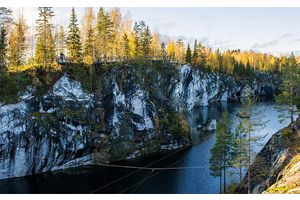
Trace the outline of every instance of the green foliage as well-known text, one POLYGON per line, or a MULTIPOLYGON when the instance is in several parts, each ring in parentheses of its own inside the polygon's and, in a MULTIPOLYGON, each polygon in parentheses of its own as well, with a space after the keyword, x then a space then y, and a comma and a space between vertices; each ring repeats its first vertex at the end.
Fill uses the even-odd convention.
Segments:
POLYGON ((102 7, 101 7, 98 12, 97 16, 96 29, 96 55, 97 59, 101 59, 103 58, 107 59, 109 57, 110 53, 110 46, 113 36, 112 23, 109 17, 108 13, 106 13, 102 7))
POLYGON ((80 33, 79 28, 77 22, 77 18, 74 7, 73 6, 68 29, 67 41, 66 44, 67 44, 68 56, 69 61, 74 63, 78 63, 82 62, 82 50, 80 38, 80 33))
POLYGON ((226 110, 225 112, 223 112, 222 118, 218 121, 217 125, 216 136, 216 141, 214 145, 211 149, 211 157, 209 161, 211 165, 210 167, 211 173, 214 176, 221 176, 223 170, 224 176, 223 174, 224 182, 224 192, 226 192, 226 183, 225 179, 226 175, 226 169, 230 167, 232 162, 233 156, 233 135, 231 132, 231 128, 232 122, 229 118, 228 113, 226 110))
POLYGON ((8 26, 12 21, 12 13, 11 9, 4 7, 0 7, 0 70, 4 69, 5 65, 6 67, 7 49, 8 40, 7 38, 8 26))
POLYGON ((9 66, 16 67, 14 66, 19 66, 25 64, 26 51, 28 46, 27 41, 27 31, 28 27, 25 23, 23 16, 19 16, 18 20, 14 25, 10 35, 9 41, 8 56, 8 60, 9 66))
POLYGON ((276 102, 278 103, 278 107, 276 108, 280 111, 279 120, 281 122, 285 120, 283 119, 289 118, 291 123, 293 123, 294 119, 293 120, 294 114, 297 110, 295 110, 297 104, 299 104, 300 100, 299 91, 300 93, 300 68, 296 61, 295 55, 291 54, 291 55, 287 60, 285 65, 282 71, 281 80, 282 78, 282 83, 280 87, 280 93, 276 98, 276 102), (288 111, 288 114, 286 114, 286 111, 288 111))
POLYGON ((35 53, 35 64, 46 67, 48 67, 55 62, 56 55, 54 38, 53 37, 53 25, 51 21, 51 20, 54 15, 54 13, 50 7, 40 7, 38 8, 39 12, 39 19, 36 20, 36 32, 37 30, 36 37, 37 37, 35 53))
POLYGON ((3 103, 8 104, 16 102, 18 99, 18 93, 25 90, 30 81, 29 80, 23 73, 9 74, 8 72, 0 70, 0 102, 3 103))
POLYGON ((186 63, 190 63, 188 64, 192 63, 192 54, 189 44, 188 44, 186 52, 186 56, 185 59, 186 63))
POLYGON ((126 157, 135 150, 135 145, 136 145, 133 140, 133 131, 131 127, 129 126, 130 122, 129 115, 128 117, 125 113, 122 117, 121 123, 120 126, 120 134, 113 142, 109 147, 109 154, 111 158, 111 159, 116 160, 120 159, 124 159, 124 157, 126 157))
POLYGON ((136 58, 145 59, 149 58, 150 54, 150 50, 151 38, 152 38, 149 27, 148 27, 144 21, 139 21, 141 22, 135 22, 134 28, 133 28, 135 36, 135 54, 136 58))
POLYGON ((86 65, 82 63, 74 63, 70 64, 67 64, 63 69, 71 78, 80 82, 81 82, 82 86, 85 91, 92 92, 96 91, 100 86, 101 88, 101 78, 97 73, 97 72, 94 67, 95 66, 90 65, 86 65))

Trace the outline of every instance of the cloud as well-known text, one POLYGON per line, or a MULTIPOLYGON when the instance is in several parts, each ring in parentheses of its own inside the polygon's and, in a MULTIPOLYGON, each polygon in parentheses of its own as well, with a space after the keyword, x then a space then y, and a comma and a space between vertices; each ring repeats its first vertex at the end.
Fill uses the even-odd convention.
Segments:
POLYGON ((167 28, 172 28, 176 26, 177 25, 176 22, 172 21, 166 21, 158 23, 158 27, 167 28))
POLYGON ((298 39, 295 39, 291 42, 300 42, 300 38, 296 38, 298 39))
POLYGON ((292 35, 287 33, 282 35, 281 35, 277 38, 264 43, 259 44, 257 43, 252 46, 252 48, 266 48, 276 46, 278 44, 283 40, 292 36, 292 35))

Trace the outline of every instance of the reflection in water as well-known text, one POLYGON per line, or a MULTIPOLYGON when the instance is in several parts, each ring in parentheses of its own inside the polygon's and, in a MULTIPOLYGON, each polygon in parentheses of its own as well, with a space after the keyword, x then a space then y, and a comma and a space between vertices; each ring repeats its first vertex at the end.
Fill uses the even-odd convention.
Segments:
MULTIPOLYGON (((93 191, 97 193, 118 193, 122 192, 129 193, 219 193, 219 179, 210 175, 209 167, 210 149, 213 145, 215 141, 215 137, 213 133, 207 134, 199 141, 195 142, 194 146, 166 158, 161 161, 151 166, 154 167, 165 167, 170 166, 174 167, 191 166, 201 166, 201 169, 170 170, 158 171, 124 169, 116 168, 100 167, 96 166, 65 170, 60 172, 52 172, 28 177, 5 180, 0 180, 0 193, 88 193, 93 191), (126 177, 117 182, 116 180, 126 176, 126 177), (114 180, 114 184, 106 185, 114 180), (129 173, 135 174, 128 176, 129 173)), ((236 108, 241 105, 233 103, 219 103, 208 107, 195 108, 188 115, 189 122, 191 126, 194 140, 197 141, 199 137, 195 127, 213 119, 218 120, 225 109, 229 111, 231 120, 236 124, 238 120, 236 114, 236 108)), ((267 134, 264 143, 271 137, 271 135, 288 124, 288 120, 281 124, 277 120, 278 113, 273 102, 264 102, 254 105, 257 110, 265 109, 265 116, 269 121, 264 129, 255 134, 267 134)), ((119 163, 125 165, 144 166, 167 155, 154 155, 145 158, 133 161, 124 161, 119 163)), ((237 180, 237 175, 227 178, 227 180, 237 180)), ((257 145, 256 150, 259 151, 262 147, 257 145)))

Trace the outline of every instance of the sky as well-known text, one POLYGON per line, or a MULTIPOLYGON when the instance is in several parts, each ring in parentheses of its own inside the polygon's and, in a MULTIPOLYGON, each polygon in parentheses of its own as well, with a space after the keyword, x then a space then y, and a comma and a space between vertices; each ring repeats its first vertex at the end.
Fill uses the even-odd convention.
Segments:
MULTIPOLYGON (((158 30, 162 36, 169 36, 175 39, 180 38, 187 42, 193 43, 194 38, 215 49, 219 48, 222 51, 229 49, 253 50, 278 55, 284 55, 289 54, 293 51, 295 54, 300 55, 300 8, 155 8, 144 7, 142 8, 133 7, 135 8, 120 8, 122 15, 129 11, 133 20, 136 21, 144 20, 150 26, 151 30, 158 30)), ((55 16, 53 20, 54 24, 62 24, 67 26, 70 16, 71 8, 59 8, 54 8, 55 16)), ((33 25, 38 16, 37 8, 31 7, 27 8, 13 8, 15 17, 22 9, 29 26, 33 25)), ((84 12, 84 8, 75 8, 80 22, 84 12)), ((96 14, 99 8, 94 8, 96 14)))

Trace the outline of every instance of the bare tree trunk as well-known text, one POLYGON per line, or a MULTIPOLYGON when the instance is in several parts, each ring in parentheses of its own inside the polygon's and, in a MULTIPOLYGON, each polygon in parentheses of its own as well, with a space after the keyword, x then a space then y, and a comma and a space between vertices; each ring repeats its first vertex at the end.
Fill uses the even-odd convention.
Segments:
POLYGON ((293 87, 289 88, 291 89, 291 94, 292 98, 291 99, 291 103, 290 108, 291 106, 290 110, 291 108, 290 114, 290 118, 292 124, 293 122, 293 113, 294 115, 293 110, 293 106, 294 102, 293 99, 294 101, 293 94, 293 87))
POLYGON ((248 161, 247 166, 248 164, 247 168, 248 166, 248 194, 252 193, 251 192, 251 179, 250 181, 251 177, 250 169, 251 161, 251 133, 250 124, 250 120, 249 118, 249 123, 248 138, 248 161))
POLYGON ((219 187, 219 191, 221 195, 222 193, 222 173, 220 170, 220 175, 219 184, 220 182, 219 187))
POLYGON ((239 172, 240 182, 241 184, 242 181, 242 177, 243 179, 242 174, 242 164, 240 160, 239 172))
POLYGON ((223 184, 223 190, 225 194, 226 192, 226 167, 224 167, 223 173, 224 171, 223 177, 224 175, 223 179, 224 183, 223 184))

